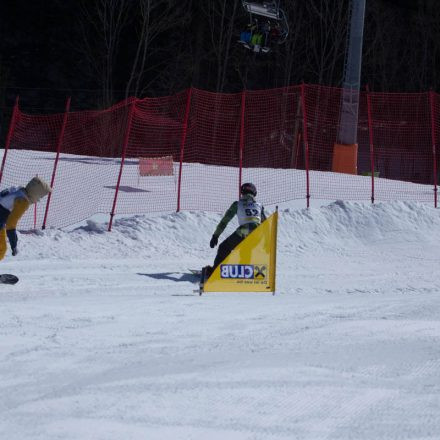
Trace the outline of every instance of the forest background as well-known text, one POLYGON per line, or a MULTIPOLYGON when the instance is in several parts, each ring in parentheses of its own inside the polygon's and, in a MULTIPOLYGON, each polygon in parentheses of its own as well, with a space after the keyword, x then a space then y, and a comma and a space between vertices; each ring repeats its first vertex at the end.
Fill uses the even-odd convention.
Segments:
MULTIPOLYGON (((287 15, 290 32, 285 43, 275 46, 268 54, 256 54, 236 42, 249 20, 240 0, 1 0, 0 23, 0 97, 2 134, 3 138, 16 95, 20 95, 20 108, 30 113, 63 112, 67 96, 72 96, 72 110, 106 108, 130 96, 169 96, 191 86, 214 92, 231 92, 282 87, 304 82, 338 87, 342 84, 349 14, 349 0, 281 0, 280 5, 287 15)), ((374 91, 423 91, 440 89, 439 61, 440 57, 440 11, 437 0, 367 0, 364 35, 362 85, 374 91)))

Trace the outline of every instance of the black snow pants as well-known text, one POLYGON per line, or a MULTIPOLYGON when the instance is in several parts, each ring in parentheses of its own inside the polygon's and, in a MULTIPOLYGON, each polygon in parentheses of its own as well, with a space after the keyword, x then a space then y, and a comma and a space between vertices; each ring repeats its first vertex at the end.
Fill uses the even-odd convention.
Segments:
MULTIPOLYGON (((232 251, 239 244, 248 235, 244 236, 237 231, 236 231, 225 239, 219 246, 212 270, 213 271, 232 251)), ((248 234, 259 226, 256 224, 249 224, 247 230, 248 228, 248 234)))

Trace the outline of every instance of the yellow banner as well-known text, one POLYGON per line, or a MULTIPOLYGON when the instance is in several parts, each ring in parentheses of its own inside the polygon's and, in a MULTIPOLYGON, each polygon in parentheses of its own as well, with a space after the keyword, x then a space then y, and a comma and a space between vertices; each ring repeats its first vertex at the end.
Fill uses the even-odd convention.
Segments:
POLYGON ((215 270, 207 281, 205 282, 203 292, 275 292, 276 266, 277 232, 278 210, 257 228, 248 235, 225 259, 215 270))

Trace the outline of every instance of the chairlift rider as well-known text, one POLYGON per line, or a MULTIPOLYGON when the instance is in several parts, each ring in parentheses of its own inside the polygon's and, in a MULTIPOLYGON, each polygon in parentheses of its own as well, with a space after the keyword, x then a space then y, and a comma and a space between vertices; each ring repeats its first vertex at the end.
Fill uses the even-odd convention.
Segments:
POLYGON ((246 0, 242 0, 242 4, 244 8, 250 15, 250 22, 245 31, 241 32, 239 42, 245 46, 246 48, 258 53, 261 52, 266 53, 271 50, 271 44, 276 43, 281 44, 286 40, 288 33, 288 25, 284 11, 279 8, 279 1, 263 2, 250 2, 246 0), (267 19, 261 24, 256 16, 264 17, 267 19))

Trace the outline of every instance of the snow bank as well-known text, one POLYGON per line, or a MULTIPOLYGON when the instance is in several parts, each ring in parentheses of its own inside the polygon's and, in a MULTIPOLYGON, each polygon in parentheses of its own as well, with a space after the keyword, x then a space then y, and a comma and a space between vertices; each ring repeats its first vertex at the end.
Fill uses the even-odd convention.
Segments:
MULTIPOLYGON (((153 217, 145 215, 140 215, 118 219, 114 223, 112 233, 107 232, 107 223, 101 223, 89 220, 83 225, 71 230, 50 229, 24 235, 20 238, 21 258, 30 258, 44 255, 55 258, 99 257, 104 258, 138 257, 156 255, 179 259, 188 252, 195 257, 198 252, 202 258, 206 254, 209 240, 222 215, 202 212, 181 212, 153 217)), ((326 249, 330 252, 341 247, 375 246, 379 243, 431 242, 439 240, 440 222, 439 211, 427 205, 408 202, 381 203, 375 204, 337 201, 317 208, 303 209, 286 208, 280 210, 279 239, 279 252, 300 252, 326 249)), ((234 219, 221 237, 226 237, 237 225, 234 219)))
POLYGON ((389 241, 402 242, 425 241, 430 242, 439 238, 440 226, 440 218, 439 211, 427 205, 408 202, 379 203, 375 204, 337 201, 321 208, 314 208, 299 210, 286 209, 281 214, 281 250, 284 242, 290 248, 294 246, 311 249, 318 247, 325 247, 329 249, 342 246, 373 246, 380 242, 389 241))

